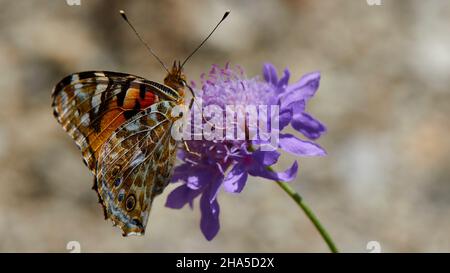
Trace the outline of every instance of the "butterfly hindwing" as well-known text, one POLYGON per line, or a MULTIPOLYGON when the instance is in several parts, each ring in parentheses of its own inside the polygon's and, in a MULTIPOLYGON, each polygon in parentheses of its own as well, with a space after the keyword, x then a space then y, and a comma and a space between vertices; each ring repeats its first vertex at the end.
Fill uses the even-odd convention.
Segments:
POLYGON ((103 146, 99 156, 99 163, 97 167, 96 182, 100 198, 103 202, 106 217, 112 219, 123 231, 124 235, 144 233, 153 198, 165 188, 170 179, 173 164, 175 159, 176 143, 170 134, 172 123, 170 116, 170 109, 174 106, 173 102, 165 101, 155 104, 141 112, 121 126, 109 139, 103 146))
POLYGON ((154 196, 162 191, 170 179, 170 173, 175 157, 176 143, 170 135, 171 127, 176 118, 171 117, 171 110, 180 100, 180 94, 170 87, 129 74, 103 71, 90 71, 69 75, 56 85, 52 94, 54 115, 58 121, 74 140, 81 151, 85 163, 96 177, 94 187, 104 208, 106 217, 111 219, 122 228, 124 235, 144 233, 150 207, 154 196))

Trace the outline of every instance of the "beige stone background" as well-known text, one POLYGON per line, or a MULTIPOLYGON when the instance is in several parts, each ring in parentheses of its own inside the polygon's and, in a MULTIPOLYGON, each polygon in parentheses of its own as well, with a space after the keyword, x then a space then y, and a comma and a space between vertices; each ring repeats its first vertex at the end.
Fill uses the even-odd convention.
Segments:
MULTIPOLYGON (((445 0, 382 0, 382 6, 369 6, 365 0, 201 1, 119 1, 81 0, 81 6, 68 6, 64 0, 1 0, 0 6, 0 252, 34 252, 39 251, 66 252, 67 241, 79 241, 83 252, 211 252, 326 252, 327 248, 312 225, 290 199, 273 183, 253 178, 241 195, 220 194, 222 228, 218 236, 210 243, 200 234, 198 206, 193 212, 188 208, 173 210, 164 207, 165 199, 173 184, 155 201, 146 237, 122 238, 120 231, 104 220, 95 192, 91 190, 92 179, 71 139, 54 120, 50 106, 50 93, 54 84, 68 73, 96 69, 127 72, 162 81, 164 73, 120 18, 117 11, 124 8, 141 34, 167 63, 184 58, 201 40, 227 9, 232 11, 230 17, 186 67, 186 73, 194 80, 213 63, 223 64, 229 61, 244 66, 248 75, 260 74, 262 63, 271 61, 280 69, 290 67, 294 81, 304 73, 317 70, 322 72, 321 87, 308 109, 328 126, 328 132, 319 142, 329 151, 327 158, 301 159, 299 177, 293 184, 313 209, 344 252, 366 252, 367 241, 377 240, 385 252, 445 252, 450 250, 450 124, 448 120, 450 113, 450 2, 445 0)), ((278 167, 285 168, 293 158, 288 156, 278 167)))

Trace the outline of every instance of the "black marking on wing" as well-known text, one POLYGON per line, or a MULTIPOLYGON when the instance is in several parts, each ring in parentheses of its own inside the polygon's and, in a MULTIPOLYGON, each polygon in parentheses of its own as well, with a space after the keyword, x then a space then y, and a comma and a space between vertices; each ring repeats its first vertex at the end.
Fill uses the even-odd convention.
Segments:
POLYGON ((151 81, 150 83, 149 81, 149 84, 157 88, 162 90, 175 97, 176 97, 180 96, 175 92, 174 91, 174 90, 162 84, 155 82, 151 81))
POLYGON ((135 101, 135 104, 132 110, 128 110, 124 112, 124 116, 127 120, 131 118, 141 111, 140 104, 139 100, 137 98, 135 101))
POLYGON ((139 95, 141 99, 145 99, 146 93, 146 89, 145 85, 140 85, 139 90, 139 95))
POLYGON ((126 97, 127 90, 131 87, 131 83, 135 80, 137 79, 135 78, 129 77, 123 84, 121 87, 121 92, 117 94, 117 105, 120 107, 122 107, 124 103, 124 101, 126 97))
POLYGON ((108 77, 108 84, 106 88, 101 94, 101 98, 99 108, 97 113, 91 110, 96 109, 94 108, 89 111, 89 116, 91 121, 92 121, 91 125, 95 132, 100 132, 101 128, 101 123, 102 119, 98 117, 100 117, 104 115, 104 114, 108 109, 109 99, 108 101, 108 96, 114 88, 114 84, 112 79, 108 77))

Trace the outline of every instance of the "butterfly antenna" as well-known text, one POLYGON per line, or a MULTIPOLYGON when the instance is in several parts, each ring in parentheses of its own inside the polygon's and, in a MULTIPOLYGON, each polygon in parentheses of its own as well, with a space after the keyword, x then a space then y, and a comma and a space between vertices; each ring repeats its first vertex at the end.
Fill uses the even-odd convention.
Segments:
POLYGON ((213 29, 209 34, 201 43, 183 62, 181 66, 181 69, 187 61, 197 52, 210 37, 224 20, 225 20, 230 13, 230 11, 226 11, 222 18, 213 29))
POLYGON ((168 73, 170 73, 168 69, 164 64, 160 58, 156 55, 150 47, 142 38, 128 19, 124 11, 123 10, 119 10, 120 14, 125 21, 131 28, 136 35, 148 50, 151 54, 153 56, 157 59, 157 60, 167 72, 168 73))

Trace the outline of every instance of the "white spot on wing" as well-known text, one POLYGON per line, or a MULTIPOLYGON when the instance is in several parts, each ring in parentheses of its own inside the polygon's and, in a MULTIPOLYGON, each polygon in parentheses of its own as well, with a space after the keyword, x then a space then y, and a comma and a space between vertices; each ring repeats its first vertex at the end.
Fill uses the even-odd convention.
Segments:
POLYGON ((95 95, 92 97, 91 106, 94 107, 95 107, 95 113, 97 113, 98 112, 101 101, 101 96, 95 95))
POLYGON ((95 94, 97 95, 106 90, 107 86, 106 84, 98 84, 96 87, 96 89, 95 94))
POLYGON ((76 97, 77 96, 80 101, 85 101, 83 100, 87 99, 88 95, 89 94, 87 94, 81 90, 76 90, 75 93, 76 97))
POLYGON ((66 105, 67 101, 67 94, 64 92, 59 93, 61 94, 61 101, 62 105, 66 105))
POLYGON ((86 127, 88 127, 90 123, 90 120, 89 115, 90 114, 86 113, 82 115, 81 120, 80 120, 82 125, 86 127))
POLYGON ((97 72, 93 74, 97 77, 105 77, 105 74, 102 72, 97 72))
POLYGON ((133 158, 133 159, 130 165, 133 167, 138 165, 142 163, 143 161, 144 163, 145 157, 141 150, 138 150, 133 158))
POLYGON ((125 127, 126 130, 131 131, 137 131, 140 127, 138 123, 134 122, 127 124, 125 127))

